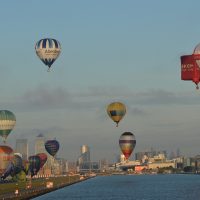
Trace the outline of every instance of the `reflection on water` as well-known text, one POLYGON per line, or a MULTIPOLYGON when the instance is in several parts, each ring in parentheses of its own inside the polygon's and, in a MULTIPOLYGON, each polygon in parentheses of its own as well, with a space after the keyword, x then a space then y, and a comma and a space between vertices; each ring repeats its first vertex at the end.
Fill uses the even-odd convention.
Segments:
POLYGON ((200 175, 137 175, 115 175, 113 176, 97 177, 67 187, 47 194, 33 199, 38 200, 53 200, 57 199, 76 200, 127 200, 189 200, 200 199, 200 175))

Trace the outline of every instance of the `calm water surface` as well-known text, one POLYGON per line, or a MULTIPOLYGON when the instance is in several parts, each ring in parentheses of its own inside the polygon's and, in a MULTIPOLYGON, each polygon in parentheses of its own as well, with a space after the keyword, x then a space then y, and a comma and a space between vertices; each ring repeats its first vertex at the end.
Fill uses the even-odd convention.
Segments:
POLYGON ((116 175, 112 176, 103 176, 97 177, 75 184, 53 192, 44 195, 33 199, 37 200, 54 200, 58 199, 75 200, 139 200, 196 200, 200 199, 200 175, 116 175))

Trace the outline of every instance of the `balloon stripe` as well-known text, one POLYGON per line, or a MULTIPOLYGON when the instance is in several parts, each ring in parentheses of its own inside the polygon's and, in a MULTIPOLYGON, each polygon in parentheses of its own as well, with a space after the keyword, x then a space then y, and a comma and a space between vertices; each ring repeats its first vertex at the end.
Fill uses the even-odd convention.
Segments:
POLYGON ((46 43, 47 39, 43 39, 42 48, 46 48, 46 43))

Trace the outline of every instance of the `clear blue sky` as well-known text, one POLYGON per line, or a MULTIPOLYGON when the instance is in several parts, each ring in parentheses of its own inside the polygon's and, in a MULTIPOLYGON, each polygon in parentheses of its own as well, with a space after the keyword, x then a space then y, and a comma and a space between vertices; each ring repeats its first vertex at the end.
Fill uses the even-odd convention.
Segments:
POLYGON ((199 12, 200 2, 196 0, 170 0, 166 1, 156 0, 149 1, 121 0, 104 0, 98 1, 90 0, 61 0, 57 1, 49 0, 34 0, 30 1, 24 0, 18 1, 8 0, 0 3, 1 40, 0 55, 0 89, 1 93, 0 108, 13 111, 17 119, 16 127, 9 136, 7 142, 14 147, 16 138, 28 138, 32 146, 37 135, 42 132, 48 139, 56 137, 61 143, 59 155, 70 160, 76 160, 80 152, 80 145, 85 144, 90 146, 93 159, 106 158, 112 161, 119 152, 118 140, 123 131, 131 131, 135 134, 137 142, 135 152, 149 149, 153 147, 158 150, 176 151, 178 147, 184 155, 195 155, 200 153, 199 143, 200 139, 199 111, 200 107, 200 92, 195 90, 195 86, 190 82, 180 81, 180 56, 184 54, 191 54, 194 48, 200 41, 199 12), (34 46, 36 42, 45 37, 51 37, 60 41, 62 48, 61 55, 53 65, 51 72, 47 74, 47 68, 38 58, 35 53, 34 46), (127 106, 127 114, 117 129, 105 112, 106 105, 115 100, 123 101, 127 106))

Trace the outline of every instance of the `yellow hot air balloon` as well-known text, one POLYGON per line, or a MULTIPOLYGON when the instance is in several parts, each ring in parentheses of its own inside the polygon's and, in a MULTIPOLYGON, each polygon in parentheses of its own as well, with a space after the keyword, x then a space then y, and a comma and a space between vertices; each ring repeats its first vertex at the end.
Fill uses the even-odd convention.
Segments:
POLYGON ((117 124, 116 126, 118 127, 118 124, 122 119, 126 113, 126 107, 123 103, 119 102, 114 102, 110 104, 109 104, 107 108, 107 112, 110 118, 117 124))

